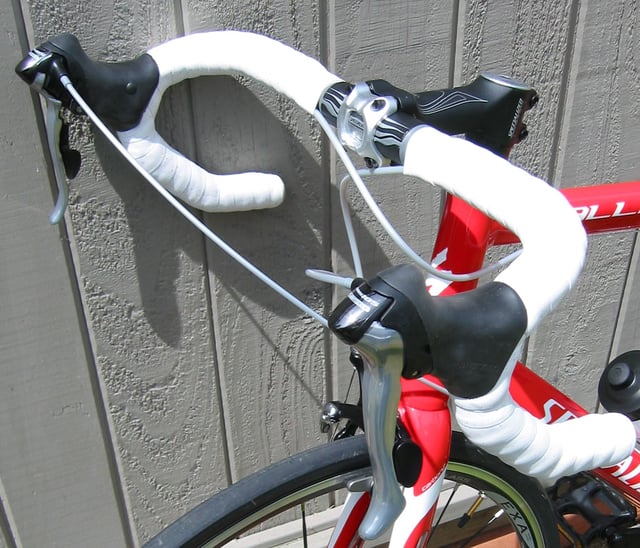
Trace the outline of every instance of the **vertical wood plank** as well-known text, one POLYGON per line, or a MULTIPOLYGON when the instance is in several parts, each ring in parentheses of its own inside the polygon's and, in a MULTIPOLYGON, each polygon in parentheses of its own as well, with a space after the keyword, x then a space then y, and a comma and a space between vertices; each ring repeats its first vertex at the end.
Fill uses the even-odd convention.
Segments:
POLYGON ((448 85, 449 71, 452 59, 454 3, 444 1, 422 2, 414 0, 396 0, 389 2, 336 2, 334 20, 335 29, 334 60, 337 73, 352 82, 378 78, 387 79, 399 87, 416 92, 448 85))
MULTIPOLYGON (((634 2, 622 0, 604 5, 594 2, 580 4, 574 52, 571 59, 566 107, 562 114, 561 138, 555 179, 565 186, 599 184, 636 176, 638 172, 639 112, 634 98, 640 90, 640 81, 636 71, 638 54, 637 7, 634 2)), ((621 312, 632 320, 638 316, 638 310, 629 307, 640 287, 632 276, 627 282, 629 259, 635 238, 629 234, 591 237, 585 269, 575 289, 539 331, 531 345, 533 365, 589 409, 595 409, 596 388, 600 373, 610 358, 616 325, 624 329, 625 317, 618 319, 623 292, 626 285, 627 305, 621 312)))
POLYGON ((25 52, 26 38, 19 4, 3 3, 0 7, 0 61, 2 73, 3 106, 0 110, 0 123, 6 131, 0 141, 0 163, 2 167, 0 202, 0 310, 0 372, 0 514, 0 546, 20 546, 127 545, 127 524, 119 510, 119 493, 113 477, 109 451, 103 435, 106 428, 93 396, 95 386, 87 362, 85 332, 75 303, 76 291, 69 277, 64 229, 50 226, 46 220, 52 204, 47 165, 44 159, 30 92, 13 73, 13 68, 25 52))
MULTIPOLYGON (((322 313, 324 306, 324 288, 304 277, 304 268, 311 266, 325 268, 324 197, 323 174, 319 159, 321 142, 318 129, 311 118, 288 100, 257 83, 244 80, 240 83, 231 78, 201 78, 191 84, 196 123, 199 162, 214 172, 261 171, 277 173, 286 181, 285 203, 277 209, 236 214, 207 215, 207 223, 235 248, 298 297, 322 313)), ((298 311, 215 248, 209 247, 207 251, 211 281, 215 329, 225 416, 233 479, 237 479, 260 467, 322 440, 318 424, 320 406, 325 398, 326 368, 324 333, 298 311)), ((215 4, 191 0, 184 3, 184 21, 188 31, 227 29, 249 30, 267 35, 317 58, 320 52, 318 3, 274 1, 215 4)))
MULTIPOLYGON (((471 74, 479 70, 506 72, 535 86, 541 95, 542 101, 527 117, 531 132, 529 140, 517 147, 512 159, 534 173, 558 185, 573 185, 570 169, 581 171, 587 167, 577 159, 581 154, 592 159, 601 145, 591 132, 581 143, 579 136, 585 123, 609 125, 610 108, 585 109, 590 96, 608 96, 601 91, 610 86, 597 76, 614 63, 617 48, 606 38, 612 34, 617 35, 622 12, 609 6, 599 8, 609 16, 597 15, 588 3, 564 2, 543 2, 533 10, 529 4, 518 2, 493 3, 467 1, 463 12, 466 18, 460 66, 463 73, 471 74), (582 74, 580 80, 576 80, 575 74, 582 74)), ((592 240, 585 270, 578 286, 551 317, 547 319, 532 338, 527 363, 587 407, 594 408, 594 377, 604 364, 609 351, 625 274, 624 257, 629 253, 629 237, 613 236, 610 240, 599 238, 592 240), (594 340, 593 331, 599 333, 599 343, 594 340)), ((593 184, 605 180, 596 176, 587 181, 593 184)), ((618 90, 612 96, 619 97, 618 90)))
MULTIPOLYGON (((72 202, 68 219, 76 271, 91 337, 91 345, 109 418, 111 438, 129 515, 138 541, 143 541, 227 482, 224 441, 220 433, 221 414, 216 391, 215 357, 211 340, 211 319, 201 237, 151 190, 88 124, 75 122, 72 140, 81 149, 85 161, 80 176, 73 183, 72 202)), ((124 0, 103 1, 89 5, 81 1, 68 1, 63 6, 48 0, 35 0, 27 5, 37 42, 54 33, 74 30, 92 58, 106 62, 127 59, 181 32, 172 1, 135 3, 124 0)), ((177 130, 190 134, 189 121, 172 130, 173 120, 185 118, 187 96, 177 92, 166 100, 163 114, 164 132, 175 138, 177 130)))
MULTIPOLYGON (((640 171, 639 145, 640 141, 640 111, 634 99, 640 89, 640 79, 637 69, 640 52, 640 33, 638 27, 638 8, 635 2, 621 1, 605 7, 593 2, 588 4, 586 10, 584 39, 579 43, 580 53, 585 62, 580 64, 575 76, 575 97, 572 102, 571 119, 575 120, 569 127, 566 138, 573 143, 573 147, 564 147, 566 161, 559 165, 563 178, 576 184, 591 184, 619 180, 638 180, 640 171), (605 89, 606 93, 595 91, 605 89)), ((610 356, 604 355, 604 361, 628 350, 638 348, 638 320, 640 316, 640 279, 638 275, 638 255, 637 236, 628 236, 615 273, 624 287, 610 356), (628 271, 625 264, 630 257, 628 271)), ((615 240, 602 251, 609 254, 615 244, 615 240)), ((601 278, 609 285, 610 279, 604 274, 601 278)), ((609 349, 604 345, 603 351, 609 349)))
MULTIPOLYGON (((334 40, 330 62, 340 76, 351 82, 375 79, 384 79, 408 91, 416 92, 448 86, 455 39, 453 33, 455 8, 451 2, 429 2, 398 0, 391 2, 336 2, 332 20, 334 40)), ((396 176, 370 180, 369 186, 377 202, 401 235, 422 257, 429 258, 437 226, 440 208, 440 193, 428 184, 414 179, 396 176)), ((370 276, 385 268, 408 260, 382 229, 357 193, 352 191, 353 218, 365 276, 370 276)), ((334 192, 332 196, 333 230, 333 267, 339 272, 350 274, 352 270, 352 261, 343 226, 338 195, 334 192)), ((334 341, 335 363, 333 397, 340 398, 345 396, 351 372, 344 345, 334 341)), ((332 179, 338 183, 347 171, 340 163, 333 167, 332 179)), ((345 296, 345 291, 337 290, 334 305, 345 296)))
POLYGON ((514 148, 511 160, 540 177, 548 180, 556 133, 556 120, 560 106, 559 100, 563 93, 565 62, 575 16, 572 11, 572 0, 566 0, 559 2, 551 0, 536 3, 535 7, 529 3, 516 0, 506 0, 502 2, 487 2, 483 0, 467 0, 461 7, 460 14, 462 25, 460 50, 456 78, 461 82, 468 82, 481 72, 490 72, 509 75, 533 86, 540 93, 541 101, 527 116, 527 123, 530 128, 530 138, 514 148))

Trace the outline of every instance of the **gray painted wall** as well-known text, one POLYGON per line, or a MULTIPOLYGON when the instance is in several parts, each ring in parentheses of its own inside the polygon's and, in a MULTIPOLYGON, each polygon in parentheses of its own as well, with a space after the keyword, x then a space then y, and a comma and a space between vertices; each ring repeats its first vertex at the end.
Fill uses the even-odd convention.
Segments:
MULTIPOLYGON (((42 137, 41 107, 12 73, 23 52, 54 34, 72 30, 93 57, 107 62, 129 58, 171 37, 206 29, 245 29, 265 33, 320 59, 349 81, 378 76, 413 90, 467 82, 481 70, 505 72, 535 85, 543 99, 529 117, 531 138, 518 148, 513 160, 559 186, 588 185, 640 176, 639 42, 638 9, 635 0, 518 2, 454 1, 244 1, 14 0, 0 5, 2 68, 0 234, 0 546, 125 546, 142 542, 214 491, 286 455, 324 441, 318 429, 318 408, 325 399, 343 394, 348 372, 342 351, 326 334, 203 240, 135 174, 85 122, 75 124, 71 140, 83 152, 84 166, 71 188, 72 203, 63 226, 48 226, 52 180, 42 137)), ((264 87, 227 78, 205 78, 175 87, 164 102, 160 117, 162 131, 173 144, 208 168, 220 172, 256 169, 280 173, 288 186, 285 205, 270 211, 204 216, 205 221, 259 266, 319 311, 328 311, 334 296, 302 275, 305 266, 348 268, 348 252, 338 219, 336 193, 329 180, 342 175, 311 118, 264 87)), ((593 238, 585 273, 578 287, 530 341, 528 363, 592 410, 595 405, 595 383, 610 355, 639 346, 640 258, 634 233, 593 238)), ((408 240, 428 255, 440 197, 424 186, 408 180, 392 188, 375 183, 374 191, 408 240)), ((358 229, 366 255, 367 273, 401 259, 359 205, 358 229)))

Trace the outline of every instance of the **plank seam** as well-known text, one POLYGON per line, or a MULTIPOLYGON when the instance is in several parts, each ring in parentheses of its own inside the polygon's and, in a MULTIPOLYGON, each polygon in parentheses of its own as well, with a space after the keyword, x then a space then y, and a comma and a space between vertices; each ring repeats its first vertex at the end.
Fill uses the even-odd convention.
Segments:
MULTIPOLYGON (((123 476, 115 439, 115 433, 106 404, 105 394, 95 360, 95 354, 80 283, 78 278, 72 245, 72 237, 67 228, 67 215, 64 221, 58 224, 59 238, 69 278, 70 292, 73 298, 78 322, 78 328, 82 341, 88 375, 105 452, 105 459, 107 463, 124 537, 127 546, 138 546, 137 536, 133 523, 133 513, 126 489, 121 480, 123 476)), ((56 196, 57 186, 47 142, 46 131, 41 103, 35 94, 30 94, 51 190, 52 198, 56 196)), ((28 20, 19 0, 12 0, 19 40, 25 56, 33 40, 34 31, 28 24, 28 20)))
POLYGON ((216 320, 219 316, 217 310, 217 298, 212 288, 211 277, 209 273, 209 266, 210 262, 207 243, 203 236, 202 243, 206 270, 205 275, 205 291, 207 295, 209 305, 207 308, 210 325, 209 329, 211 334, 211 346, 214 357, 215 367, 214 384, 215 396, 217 404, 220 410, 220 414, 218 420, 222 443, 222 451, 224 455, 224 467, 225 479, 228 486, 233 482, 232 468, 232 454, 230 450, 230 445, 229 433, 227 427, 227 422, 229 415, 223 394, 224 387, 223 370, 219 366, 223 357, 223 352, 220 346, 221 334, 216 320))
POLYGON ((11 548, 22 548, 22 543, 20 539, 18 528, 12 513, 1 476, 0 476, 0 531, 2 531, 5 539, 11 548))
MULTIPOLYGON (((336 162, 335 154, 329 144, 328 138, 323 133, 320 151, 321 183, 325 190, 323 206, 324 210, 323 223, 323 260, 328 270, 333 271, 334 267, 333 256, 334 243, 333 238, 334 231, 332 197, 334 190, 332 183, 336 162)), ((336 61, 335 3, 332 1, 323 3, 318 1, 320 31, 319 35, 321 63, 329 70, 335 73, 336 61)), ((337 396, 337 373, 338 361, 333 352, 333 338, 329 330, 324 330, 323 339, 323 350, 325 358, 325 391, 328 402, 337 396)), ((323 311, 324 315, 328 317, 334 306, 335 292, 333 286, 325 286, 323 293, 324 306, 323 311)))
POLYGON ((579 28, 579 20, 580 4, 579 0, 573 0, 570 7, 567 29, 567 45, 564 55, 555 121, 550 153, 549 166, 546 179, 554 186, 559 186, 554 179, 554 175, 557 175, 561 155, 559 151, 562 142, 566 140, 565 129, 565 116, 572 99, 568 90, 574 85, 575 79, 574 72, 577 68, 578 63, 573 63, 576 50, 577 40, 581 38, 583 29, 579 28))
POLYGON ((458 72, 457 68, 459 63, 458 58, 458 49, 461 49, 458 40, 459 28, 460 24, 464 24, 460 17, 460 0, 454 0, 452 7, 451 30, 451 39, 448 81, 448 87, 453 87, 456 82, 456 76, 458 72))

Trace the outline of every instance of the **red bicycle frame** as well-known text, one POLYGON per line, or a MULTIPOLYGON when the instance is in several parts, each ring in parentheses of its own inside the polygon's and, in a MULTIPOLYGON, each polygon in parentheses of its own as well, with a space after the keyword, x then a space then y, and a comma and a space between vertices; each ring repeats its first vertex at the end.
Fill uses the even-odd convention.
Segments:
MULTIPOLYGON (((430 491, 439 492, 438 479, 442 477, 449 453, 450 441, 450 419, 447 396, 437 390, 417 381, 403 380, 399 411, 402 421, 423 452, 423 468, 418 482, 406 496, 412 520, 412 528, 404 538, 404 546, 416 546, 429 534, 435 508, 430 491)), ((448 195, 432 257, 433 262, 439 269, 459 273, 476 271, 482 267, 486 252, 490 246, 517 243, 517 238, 510 232, 464 202, 448 195)), ((589 234, 640 228, 640 181, 634 181, 589 187, 563 189, 563 193, 576 210, 589 234)), ((512 378, 511 393, 514 400, 533 415, 549 423, 558 422, 585 415, 587 411, 519 362, 512 378)), ((616 466, 594 471, 597 475, 629 498, 640 508, 640 452, 636 449, 630 457, 616 466)), ((469 290, 477 285, 477 281, 433 284, 429 289, 433 294, 449 295, 469 290)), ((544 211, 540 211, 540 222, 544 222, 544 211)))

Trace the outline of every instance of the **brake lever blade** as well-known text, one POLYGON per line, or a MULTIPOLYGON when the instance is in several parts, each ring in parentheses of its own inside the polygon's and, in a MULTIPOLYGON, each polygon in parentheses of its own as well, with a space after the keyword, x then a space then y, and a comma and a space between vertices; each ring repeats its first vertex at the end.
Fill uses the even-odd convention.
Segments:
POLYGON ((64 162, 60 145, 60 141, 63 122, 60 115, 61 107, 61 101, 46 96, 47 109, 45 119, 48 146, 52 161, 58 192, 56 203, 49 217, 50 224, 56 224, 61 221, 68 205, 68 187, 66 182, 64 162))
POLYGON ((403 366, 403 346, 401 337, 398 332, 384 327, 375 321, 356 345, 363 358, 363 372, 361 377, 363 413, 365 426, 365 434, 369 450, 373 477, 373 487, 372 500, 367 513, 360 526, 359 535, 366 540, 376 539, 398 518, 404 508, 405 501, 396 478, 392 456, 397 420, 397 411, 400 394, 400 379, 403 366))

